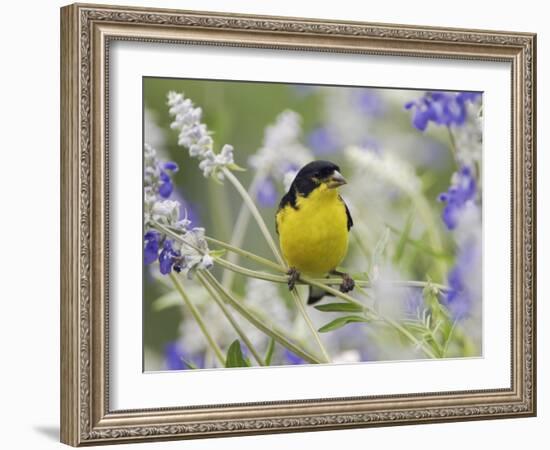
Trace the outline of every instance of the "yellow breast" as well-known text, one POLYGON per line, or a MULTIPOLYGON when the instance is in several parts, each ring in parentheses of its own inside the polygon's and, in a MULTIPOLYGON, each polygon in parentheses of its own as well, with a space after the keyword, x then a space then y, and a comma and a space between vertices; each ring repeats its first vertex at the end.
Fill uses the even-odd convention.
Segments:
POLYGON ((321 185, 306 197, 297 196, 297 210, 290 205, 285 206, 277 215, 277 223, 281 250, 288 265, 306 274, 323 275, 336 268, 346 256, 348 245, 348 238, 347 217, 344 203, 339 197, 337 189, 328 189, 325 185, 321 185))

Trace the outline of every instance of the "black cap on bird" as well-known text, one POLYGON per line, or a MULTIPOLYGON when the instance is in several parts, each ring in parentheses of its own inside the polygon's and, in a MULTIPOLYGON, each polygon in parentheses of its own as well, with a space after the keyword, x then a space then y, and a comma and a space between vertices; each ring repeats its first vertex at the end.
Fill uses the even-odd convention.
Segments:
POLYGON ((347 184, 347 182, 340 172, 340 167, 330 161, 318 160, 307 164, 297 173, 292 186, 301 194, 306 196, 322 183, 326 183, 327 187, 334 188, 347 184))

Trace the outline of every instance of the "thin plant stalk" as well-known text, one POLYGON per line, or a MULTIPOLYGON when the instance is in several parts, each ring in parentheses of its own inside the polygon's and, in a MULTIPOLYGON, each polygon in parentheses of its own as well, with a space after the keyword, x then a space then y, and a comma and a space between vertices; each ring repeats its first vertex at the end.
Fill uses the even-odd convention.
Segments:
MULTIPOLYGON (((426 227, 431 247, 438 253, 443 253, 443 247, 440 235, 430 207, 425 197, 419 193, 411 197, 412 202, 419 216, 424 223, 426 227)), ((436 259, 435 264, 436 268, 438 271, 438 276, 441 280, 445 280, 447 272, 447 264, 439 259, 436 259)))
POLYGON ((457 156, 457 149, 456 140, 453 132, 449 124, 446 127, 448 132, 448 136, 449 136, 451 152, 457 166, 459 165, 459 162, 457 156))
POLYGON ((457 321, 455 320, 452 325, 451 329, 445 341, 444 346, 442 352, 442 358, 445 358, 447 354, 450 343, 457 324, 457 321))
POLYGON ((223 368, 225 365, 225 358, 221 350, 213 338, 199 311, 191 301, 187 295, 181 283, 173 272, 171 272, 170 277, 176 289, 182 298, 184 302, 190 311, 209 345, 212 349, 216 357, 222 366, 223 368))
MULTIPOLYGON (((256 221, 266 241, 274 255, 277 261, 282 267, 287 267, 262 217, 253 200, 239 181, 226 167, 222 169, 224 175, 232 184, 241 196, 244 202, 248 207, 252 215, 256 221)), ((308 314, 297 290, 293 288, 291 295, 298 309, 317 343, 326 362, 331 362, 330 357, 319 335, 308 314)))
POLYGON ((336 297, 337 297, 349 303, 359 306, 368 312, 371 318, 375 320, 379 320, 386 323, 409 339, 413 344, 419 348, 428 356, 434 359, 438 357, 429 348, 424 345, 424 343, 415 338, 410 332, 396 321, 390 318, 382 316, 367 306, 348 295, 338 290, 326 285, 306 276, 302 276, 302 279, 309 284, 320 288, 336 297))
MULTIPOLYGON (((236 247, 240 247, 243 243, 251 216, 250 210, 244 202, 240 208, 230 241, 230 244, 236 247)), ((263 172, 256 171, 247 192, 250 197, 254 197, 259 183, 263 176, 263 172)), ((235 272, 226 269, 223 273, 222 278, 222 285, 226 288, 231 289, 235 276, 235 272)), ((232 253, 228 256, 228 260, 233 263, 238 263, 239 255, 236 253, 232 253)))
MULTIPOLYGON (((343 293, 327 284, 329 282, 339 283, 342 280, 336 279, 315 279, 302 274, 300 277, 302 282, 321 288, 326 292, 349 303, 352 303, 368 311, 372 318, 387 323, 406 337, 413 343, 424 351, 429 357, 434 358, 438 357, 431 350, 427 348, 408 331, 397 322, 392 319, 381 316, 375 311, 348 295, 343 293)), ((214 257, 215 261, 224 267, 247 276, 274 282, 287 283, 286 277, 256 271, 233 264, 219 257, 214 257)), ((235 251, 258 262, 263 263, 277 270, 284 272, 284 268, 268 260, 241 249, 235 248, 218 240, 215 240, 221 246, 225 246, 228 250, 235 251)), ((186 244, 178 235, 171 230, 157 223, 155 223, 155 228, 186 244)), ((403 286, 425 287, 428 283, 417 281, 394 282, 403 286)), ((448 288, 439 284, 430 283, 430 285, 442 290, 448 290, 448 288)), ((369 282, 356 280, 356 283, 368 286, 369 282)), ((234 301, 239 305, 242 305, 236 300, 234 301)), ((208 240, 214 240, 213 237, 208 240)))
MULTIPOLYGON (((249 269, 230 262, 218 256, 213 256, 214 260, 223 267, 246 276, 279 283, 287 283, 288 279, 286 276, 281 276, 249 269)), ((286 274, 287 270, 286 268, 274 262, 250 252, 233 246, 217 239, 211 237, 205 236, 206 240, 225 249, 239 254, 244 257, 282 273, 286 274)), ((410 280, 396 280, 387 282, 393 286, 424 288, 429 285, 443 292, 449 291, 449 287, 438 283, 410 280)), ((199 252, 205 254, 202 250, 183 240, 178 234, 168 227, 158 223, 154 222, 150 226, 184 244, 189 246, 199 252)), ((341 283, 341 278, 314 278, 314 281, 328 285, 337 285, 341 283)), ((371 287, 370 281, 353 278, 357 286, 371 287)), ((308 284, 302 275, 300 280, 296 281, 298 285, 308 284)))
POLYGON ((247 206, 258 225, 263 236, 271 250, 277 261, 280 265, 285 266, 285 262, 279 252, 277 246, 270 233, 260 213, 251 197, 242 185, 230 170, 223 168, 222 171, 224 175, 231 183, 235 188, 247 206))
POLYGON ((239 254, 241 256, 251 260, 282 273, 286 273, 287 271, 285 267, 270 260, 235 246, 209 236, 205 236, 205 238, 208 242, 221 247, 233 253, 239 254))
POLYGON ((257 350, 246 334, 232 315, 217 292, 214 289, 203 277, 199 277, 199 280, 203 286, 219 307, 238 335, 250 351, 257 362, 261 366, 265 366, 266 364, 262 357, 257 350))
MULTIPOLYGON (((231 252, 237 253, 246 258, 282 273, 286 273, 287 269, 267 259, 214 238, 205 235, 206 240, 211 243, 219 246, 231 252)), ((434 287, 443 292, 448 291, 448 287, 444 285, 436 283, 412 280, 397 280, 388 282, 391 286, 413 287, 423 288, 429 285, 434 287)), ((247 275, 276 282, 286 283, 288 278, 269 274, 248 269, 245 269, 247 275), (263 275, 269 276, 269 278, 263 278, 263 275)), ((315 280, 321 283, 331 285, 341 284, 341 278, 316 278, 315 280)), ((371 287, 371 282, 354 278, 356 285, 367 287, 371 287)), ((237 265, 233 265, 231 270, 238 271, 245 268, 237 265)), ((228 261, 221 258, 216 259, 226 262, 228 261)), ((308 284, 299 281, 296 284, 308 284)))
POLYGON ((256 314, 248 309, 243 303, 239 301, 218 282, 212 274, 205 270, 198 270, 197 276, 206 280, 216 289, 225 300, 229 304, 240 314, 262 332, 271 337, 281 345, 310 363, 318 364, 323 363, 317 357, 293 343, 285 336, 285 332, 281 331, 276 325, 272 323, 264 317, 260 317, 256 314))

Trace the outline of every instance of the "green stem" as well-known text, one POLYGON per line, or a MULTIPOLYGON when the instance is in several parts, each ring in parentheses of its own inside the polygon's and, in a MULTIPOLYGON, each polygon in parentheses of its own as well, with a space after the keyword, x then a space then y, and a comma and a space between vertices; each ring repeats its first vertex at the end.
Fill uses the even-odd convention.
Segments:
MULTIPOLYGON (((412 201, 415 208, 422 221, 423 221, 426 227, 431 248, 437 253, 443 253, 443 247, 440 235, 430 207, 425 197, 421 194, 412 195, 412 201)), ((434 262, 438 272, 437 275, 440 280, 445 280, 447 273, 447 264, 440 259, 436 258, 434 262)))
MULTIPOLYGON (((230 244, 236 247, 240 247, 243 243, 251 216, 250 210, 244 202, 240 208, 230 241, 230 244)), ((263 172, 256 171, 247 192, 250 197, 254 197, 259 183, 263 176, 263 172)), ((224 270, 222 277, 222 285, 226 288, 231 289, 235 276, 235 272, 228 270, 224 270)), ((237 253, 233 253, 228 256, 228 260, 233 263, 238 263, 239 256, 237 253)))
POLYGON ((230 262, 219 257, 214 257, 214 261, 218 264, 224 268, 248 277, 260 279, 262 280, 280 283, 286 283, 288 280, 288 278, 284 276, 254 270, 246 268, 230 262))
POLYGON ((457 156, 457 149, 456 140, 454 135, 449 125, 446 126, 451 145, 450 146, 452 155, 454 160, 457 165, 458 166, 459 166, 459 162, 457 156))
MULTIPOLYGON (((206 236, 205 239, 209 242, 232 252, 237 253, 246 258, 282 273, 286 274, 287 269, 269 260, 242 249, 238 248, 219 240, 206 236)), ((289 280, 286 276, 279 276, 244 268, 244 267, 232 264, 230 270, 249 276, 275 282, 285 283, 289 280)), ((412 287, 423 288, 430 285, 444 292, 450 290, 447 286, 431 282, 415 281, 410 281, 393 281, 387 282, 393 286, 412 287)), ((321 283, 338 285, 342 282, 340 278, 320 278, 315 280, 321 283)), ((371 287, 370 281, 354 279, 355 283, 360 286, 371 287)), ((220 258, 216 258, 216 261, 225 266, 229 262, 220 258)), ((297 284, 308 284, 299 281, 297 284)))
MULTIPOLYGON (((214 260, 223 267, 246 276, 279 283, 287 283, 288 279, 286 276, 279 276, 246 268, 229 262, 220 257, 214 257, 214 260)), ((276 263, 247 251, 233 246, 217 239, 205 236, 207 241, 233 252, 237 253, 246 258, 285 274, 287 273, 287 269, 276 263)), ((407 280, 405 281, 388 281, 392 286, 413 287, 423 288, 429 285, 443 292, 449 291, 449 287, 438 283, 419 281, 407 280)), ((182 237, 168 227, 158 223, 154 222, 150 226, 183 244, 191 247, 200 253, 204 254, 205 252, 182 239, 182 237)), ((342 282, 340 278, 316 278, 315 281, 329 285, 338 285, 342 282)), ((371 282, 354 278, 356 285, 367 287, 371 287, 371 282)), ((302 275, 297 285, 308 284, 302 275)))
POLYGON ((260 317, 255 313, 251 311, 241 302, 236 299, 231 293, 224 289, 218 281, 208 271, 198 270, 197 275, 206 278, 216 289, 223 298, 240 314, 262 332, 276 340, 280 344, 305 360, 311 363, 318 364, 323 362, 316 357, 287 339, 284 331, 280 330, 277 326, 264 317, 260 317))
MULTIPOLYGON (((443 252, 437 252, 427 245, 420 242, 409 237, 406 239, 406 243, 421 251, 426 253, 437 258, 449 259, 450 257, 443 252)), ((386 227, 392 232, 398 236, 401 236, 403 233, 403 231, 397 228, 386 222, 384 225, 386 227)))
POLYGON ((173 272, 171 272, 170 277, 176 289, 181 296, 184 302, 190 311, 203 334, 213 351, 221 365, 225 368, 225 358, 221 350, 214 340, 207 327, 199 311, 191 301, 187 295, 181 283, 173 272))
POLYGON ((229 237, 231 232, 230 228, 230 224, 227 218, 231 216, 231 211, 229 207, 230 203, 228 200, 228 194, 223 185, 222 184, 211 179, 209 179, 207 185, 207 194, 209 205, 209 211, 211 211, 212 217, 212 226, 216 235, 225 239, 229 237))
POLYGON ((285 266, 285 262, 279 252, 277 246, 270 233, 261 215, 254 202, 242 185, 229 169, 223 167, 222 171, 224 175, 234 187, 240 195, 244 202, 247 206, 258 225, 262 234, 275 257, 277 261, 280 265, 285 266))
POLYGON ((262 357, 257 350, 246 334, 242 329, 231 313, 225 305, 223 301, 217 293, 213 288, 201 274, 197 275, 199 280, 209 294, 217 304, 238 335, 248 348, 260 366, 264 366, 266 365, 262 357))
POLYGON ((442 357, 446 357, 451 340, 457 324, 457 321, 455 320, 452 325, 451 330, 450 330, 446 339, 444 345, 442 352, 442 357))
POLYGON ((327 351, 322 342, 319 334, 311 319, 308 314, 305 306, 295 287, 291 292, 293 298, 297 307, 310 330, 314 337, 326 363, 330 363, 331 359, 327 351))
POLYGON ((428 347, 427 347, 423 341, 419 341, 415 336, 397 322, 392 319, 385 317, 378 316, 377 318, 385 322, 396 330, 402 334, 414 344, 414 346, 420 349, 429 357, 433 359, 437 359, 439 357, 428 347))
MULTIPOLYGON (((301 275, 300 278, 305 284, 316 286, 337 297, 354 304, 368 311, 372 318, 383 321, 401 333, 411 341, 415 345, 423 350, 426 354, 432 358, 438 358, 435 354, 419 341, 407 330, 394 320, 379 315, 377 312, 351 297, 327 285, 325 281, 332 281, 336 284, 341 283, 340 279, 329 280, 325 279, 320 280, 301 275)), ((215 258, 217 263, 231 270, 235 270, 247 276, 263 279, 268 281, 286 283, 287 277, 273 275, 242 268, 241 267, 227 262, 220 258, 215 258)), ((409 282, 418 287, 425 287, 428 283, 418 282, 409 282)), ((399 284, 406 286, 405 282, 396 282, 399 284)), ((366 282, 359 282, 362 283, 369 284, 366 282)))
POLYGON ((226 243, 217 239, 207 236, 205 238, 208 242, 219 246, 225 249, 251 260, 268 267, 283 273, 286 273, 288 269, 287 269, 281 265, 262 257, 248 251, 242 249, 231 244, 226 243))
POLYGON ((416 346, 422 349, 426 355, 432 358, 438 358, 435 354, 421 342, 416 339, 410 332, 393 319, 387 317, 381 316, 371 308, 358 301, 350 296, 322 283, 317 282, 316 280, 305 276, 301 276, 302 280, 311 285, 316 286, 333 295, 349 303, 359 306, 368 312, 369 315, 375 320, 383 321, 405 336, 416 346))
MULTIPOLYGON (((332 287, 327 284, 331 283, 338 284, 342 281, 339 279, 319 279, 311 278, 305 275, 300 275, 301 282, 318 287, 338 298, 361 307, 369 311, 372 317, 385 322, 404 335, 412 342, 423 350, 429 357, 436 358, 436 355, 428 349, 420 342, 407 330, 395 321, 391 319, 380 316, 373 310, 362 303, 332 287)), ((219 257, 214 257, 215 261, 224 267, 247 276, 274 282, 287 283, 287 277, 274 275, 245 268, 229 262, 219 257)), ((235 248, 230 245, 209 237, 208 241, 214 241, 221 246, 261 263, 263 263, 279 271, 284 272, 284 268, 268 260, 241 249, 235 248)), ((398 281, 391 283, 405 287, 424 287, 429 284, 443 291, 448 290, 448 287, 439 284, 416 281, 398 281)), ((158 223, 152 225, 158 230, 186 244, 184 240, 171 230, 158 223)), ((369 282, 362 280, 354 280, 357 284, 365 286, 370 286, 369 282)))
MULTIPOLYGON (((252 215, 256 221, 265 239, 277 261, 282 267, 287 267, 262 217, 253 200, 235 176, 226 168, 221 169, 225 177, 230 181, 241 196, 244 202, 248 207, 252 215)), ((330 362, 330 358, 327 351, 324 346, 320 337, 308 314, 297 290, 293 288, 291 295, 304 320, 309 328, 321 351, 326 362, 330 362)))

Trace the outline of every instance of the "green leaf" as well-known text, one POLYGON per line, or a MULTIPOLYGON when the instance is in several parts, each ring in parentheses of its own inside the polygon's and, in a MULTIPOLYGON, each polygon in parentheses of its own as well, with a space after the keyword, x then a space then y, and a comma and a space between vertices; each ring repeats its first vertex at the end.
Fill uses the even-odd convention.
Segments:
POLYGON ((342 327, 349 323, 358 322, 369 322, 369 320, 364 317, 355 315, 347 316, 338 318, 321 327, 318 331, 322 333, 334 330, 342 327))
POLYGON ((359 305, 348 303, 329 303, 327 304, 323 304, 315 306, 315 309, 325 312, 362 312, 363 308, 359 305))
POLYGON ((213 258, 225 256, 224 255, 228 252, 224 249, 217 249, 215 250, 211 250, 209 253, 209 255, 213 258))
POLYGON ((442 320, 450 320, 450 316, 444 307, 439 300, 439 296, 440 292, 436 287, 431 284, 429 279, 427 284, 423 291, 424 301, 425 305, 429 308, 432 314, 437 321, 442 320))
POLYGON ((218 172, 219 172, 216 167, 214 169, 210 176, 208 177, 211 179, 216 183, 221 186, 225 185, 224 184, 223 181, 218 178, 218 172))
POLYGON ((230 346, 227 352, 225 368, 246 367, 250 367, 250 362, 243 356, 239 340, 237 338, 230 346))
POLYGON ((268 345, 264 359, 266 366, 270 366, 274 352, 275 345, 275 341, 274 338, 271 338, 268 344, 268 345))
POLYGON ((394 264, 398 264, 402 258, 408 241, 410 238, 410 234, 414 218, 412 214, 410 214, 405 225, 405 228, 399 239, 393 256, 393 260, 394 264))
POLYGON ((242 171, 240 172, 246 171, 246 169, 234 163, 232 163, 225 166, 229 169, 235 171, 242 171))

